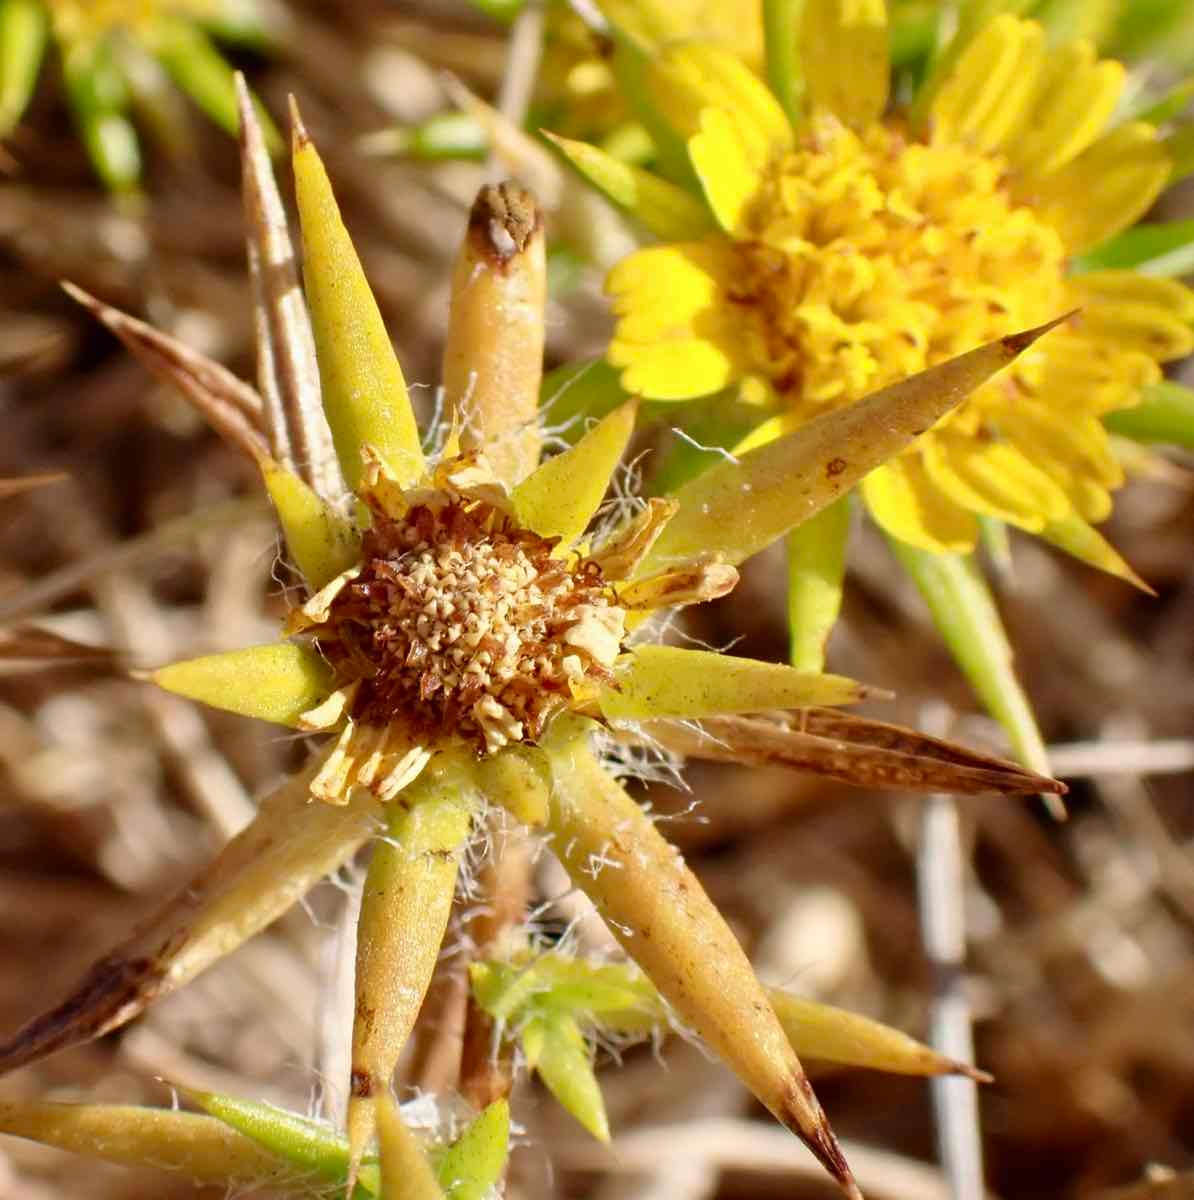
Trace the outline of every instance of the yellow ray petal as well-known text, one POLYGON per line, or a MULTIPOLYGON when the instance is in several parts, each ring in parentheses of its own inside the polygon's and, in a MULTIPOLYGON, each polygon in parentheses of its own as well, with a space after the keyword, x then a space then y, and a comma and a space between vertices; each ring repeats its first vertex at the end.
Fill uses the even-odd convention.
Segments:
POLYGON ((1071 253, 1080 253, 1118 233, 1142 216, 1166 185, 1170 170, 1169 157, 1153 125, 1134 121, 1112 130, 1059 170, 1043 178, 1033 186, 1034 201, 1042 218, 1059 232, 1071 253))
POLYGON ((742 376, 748 366, 748 357, 740 332, 725 324, 702 337, 675 337, 669 340, 652 343, 633 342, 616 337, 609 343, 608 358, 612 365, 622 368, 621 382, 626 391, 655 400, 685 400, 716 393, 742 376))
POLYGON ((769 155, 759 156, 757 145, 742 137, 740 124, 724 109, 709 107, 701 111, 699 129, 688 141, 689 156, 710 208, 722 229, 739 237, 745 237, 749 231, 749 219, 754 202, 764 181, 769 155))
POLYGON ((941 431, 924 440, 921 459, 931 482, 956 504, 966 509, 1008 521, 1030 531, 1039 531, 1047 521, 1064 517, 1070 511, 1070 504, 1063 490, 1015 446, 1006 442, 985 441, 941 431))
POLYGON ((460 851, 469 833, 476 802, 475 786, 459 763, 442 759, 432 764, 404 794, 402 803, 389 806, 386 837, 376 844, 365 883, 359 922, 355 981, 356 995, 352 1036, 352 1073, 347 1125, 350 1148, 351 1173, 354 1177, 366 1144, 374 1132, 377 1096, 389 1087, 390 1077, 416 1019, 440 953, 454 895, 460 851))
POLYGON ((727 288, 738 264, 734 247, 726 238, 712 237, 703 240, 642 249, 622 260, 609 272, 604 285, 619 321, 616 337, 627 342, 649 342, 666 336, 691 337, 699 324, 708 324, 720 308, 727 306, 727 288))
POLYGON ((1045 60, 1045 32, 1039 24, 1004 14, 991 21, 966 49, 940 87, 931 108, 935 138, 961 140, 986 151, 1000 147, 1024 115, 1035 96, 1040 73, 1045 60))
POLYGON ((791 667, 712 652, 660 645, 644 645, 629 653, 615 668, 615 683, 601 694, 599 702, 605 717, 615 720, 705 716, 856 702, 875 692, 861 683, 836 675, 800 672, 791 667))
POLYGON ((575 446, 546 460, 513 491, 512 500, 520 522, 544 537, 560 537, 562 549, 567 549, 587 528, 603 498, 632 433, 637 410, 637 401, 631 401, 622 405, 585 434, 575 446))
POLYGON ((801 36, 801 58, 811 100, 814 105, 828 109, 849 125, 861 127, 878 118, 886 108, 890 70, 886 6, 883 0, 805 0, 801 36))
POLYGON ((1084 150, 1100 135, 1113 113, 1122 91, 1125 74, 1123 65, 1113 60, 1097 61, 1094 47, 1089 41, 1077 40, 1052 49, 1045 61, 1032 104, 1001 144, 1015 169, 1027 178, 1034 179, 1058 170, 1084 150))
POLYGON ((1133 270, 1121 269, 1108 269, 1087 272, 1067 280, 1067 288, 1078 304, 1092 304, 1122 302, 1148 304, 1164 308, 1178 319, 1186 323, 1194 322, 1194 289, 1175 279, 1145 275, 1133 270))
POLYGON ((310 308, 325 409, 342 469, 348 484, 355 488, 362 473, 361 446, 366 443, 376 447, 402 484, 412 483, 424 473, 424 461, 414 417, 402 372, 379 310, 343 221, 324 166, 295 112, 293 157, 296 194, 301 223, 304 286, 310 308))
POLYGON ((639 569, 643 572, 719 553, 732 564, 742 561, 829 504, 884 461, 901 452, 977 387, 1057 323, 1051 324, 995 342, 917 374, 846 407, 819 417, 790 433, 746 453, 734 461, 722 461, 681 488, 675 495, 681 506, 639 569))
POLYGON ((1059 396, 1058 403, 1023 398, 998 410, 993 417, 1001 432, 1041 469, 1046 471, 1066 493, 1072 503, 1087 520, 1103 520, 1110 511, 1109 490, 1123 483, 1122 469, 1110 449, 1107 433, 1102 423, 1086 413, 1064 411, 1059 396))
POLYGON ((768 996, 793 1047, 802 1057, 900 1074, 926 1076, 959 1073, 986 1081, 990 1079, 967 1065, 945 1057, 896 1029, 856 1013, 803 998, 772 987, 768 996))
POLYGON ((1052 522, 1045 527, 1040 536, 1059 548, 1088 564, 1124 580, 1150 595, 1157 594, 1097 531, 1075 513, 1060 521, 1052 522))
POLYGON ((274 504, 290 554, 313 592, 317 591, 356 561, 360 552, 360 538, 352 522, 320 497, 299 477, 270 460, 264 460, 261 465, 264 482, 274 504))
POLYGON ((697 239, 714 229, 707 209, 692 194, 642 169, 620 161, 589 144, 560 137, 544 130, 544 135, 558 148, 578 171, 612 201, 640 221, 652 233, 664 241, 681 242, 697 239))
POLYGON ((33 1020, 0 1045, 0 1074, 120 1027, 158 999, 173 992, 283 914, 320 879, 339 868, 379 826, 380 807, 369 793, 361 789, 344 808, 313 803, 308 789, 323 760, 317 759, 262 802, 252 822, 198 875, 138 927, 133 936, 95 962, 65 1001, 33 1020))
POLYGON ((574 884, 590 897, 627 953, 640 965, 683 1022, 716 1052, 780 1121, 799 1136, 857 1200, 849 1169, 800 1065, 739 943, 686 864, 636 802, 607 774, 581 738, 561 745, 552 753, 553 783, 549 824, 557 850, 574 884))
POLYGON ((905 455, 879 468, 863 480, 861 490, 869 511, 879 525, 898 540, 937 553, 972 550, 977 537, 977 522, 972 514, 951 499, 930 481, 918 455, 905 455))
POLYGON ((755 162, 765 161, 778 151, 790 149, 794 141, 792 129, 782 108, 765 84, 732 52, 714 42, 689 41, 668 45, 652 59, 648 67, 647 82, 656 106, 674 128, 687 138, 698 132, 702 110, 708 107, 720 108, 729 115, 737 129, 737 139, 755 162))
POLYGON ((1194 328, 1169 308, 1156 304, 1131 301, 1107 301, 1092 304, 1083 309, 1080 318, 1082 332, 1092 340, 1110 342, 1127 350, 1141 351, 1160 363, 1188 356, 1194 348, 1194 328))
POLYGON ((332 688, 332 675, 329 666, 312 648, 288 642, 280 642, 215 654, 170 665, 148 675, 152 681, 166 690, 217 708, 293 727, 298 727, 301 715, 326 700, 332 688))

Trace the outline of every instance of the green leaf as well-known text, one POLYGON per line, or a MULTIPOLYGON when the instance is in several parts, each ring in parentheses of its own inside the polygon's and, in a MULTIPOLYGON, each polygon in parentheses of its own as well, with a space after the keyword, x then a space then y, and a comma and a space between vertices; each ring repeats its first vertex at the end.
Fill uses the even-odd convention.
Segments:
POLYGON ((397 1104, 388 1088, 379 1097, 377 1127, 382 1191, 386 1200, 446 1200, 432 1166, 419 1140, 403 1121, 397 1104))
POLYGON ((638 404, 631 400, 615 410, 592 428, 569 450, 546 459, 514 489, 511 498, 520 523, 543 537, 559 537, 564 546, 569 546, 585 531, 604 497, 632 433, 638 404))
POLYGON ((163 689, 220 709, 289 726, 296 726, 300 716, 326 699, 332 688, 331 670, 322 657, 309 647, 291 642, 279 642, 219 653, 173 664, 152 672, 150 679, 163 689))
POLYGON ((566 364, 547 373, 542 382, 540 393, 540 409, 548 435, 573 445, 587 433, 586 418, 601 419, 631 398, 620 384, 620 371, 601 358, 566 364))
POLYGON ((520 1040, 529 1065, 539 1076, 561 1105, 589 1132, 601 1142, 609 1142, 609 1127, 602 1096, 584 1036, 574 1018, 558 1014, 553 1016, 542 1016, 528 1021, 522 1029, 520 1040))
POLYGON ((1194 97, 1194 78, 1187 78, 1173 86, 1158 99, 1149 101, 1146 106, 1131 111, 1129 119, 1140 120, 1159 126, 1180 116, 1194 97))
POLYGON ((314 333, 325 410, 346 482, 354 489, 362 477, 361 447, 367 443, 377 450, 403 486, 420 478, 425 467, 418 431, 402 372, 377 304, 340 213, 327 173, 296 112, 293 151, 296 195, 301 221, 304 284, 314 333))
POLYGON ((1030 703, 1014 671, 1012 649, 989 587, 971 557, 953 554, 934 554, 889 537, 893 551, 920 591, 953 657, 992 716, 1003 726, 1016 757, 1026 766, 1042 775, 1050 774, 1047 753, 1030 703))
POLYGON ((358 144, 366 153, 400 155, 423 161, 483 160, 490 151, 490 140, 487 130, 472 114, 456 111, 438 113, 420 124, 382 130, 361 139, 358 144))
POLYGON ((799 126, 803 119, 804 83, 799 50, 799 36, 804 0, 762 0, 767 80, 793 126, 799 126))
POLYGON ((508 1155, 510 1123, 508 1102, 503 1098, 493 1102, 469 1124, 454 1143, 438 1155, 433 1155, 438 1181, 451 1200, 486 1200, 503 1176, 508 1155))
POLYGON ((698 239, 714 229, 715 223, 707 207, 689 192, 641 168, 614 158, 593 145, 557 136, 544 130, 544 135, 556 146, 571 165, 591 184, 610 200, 639 221, 646 230, 664 241, 685 241, 698 239))
POLYGON ((1194 124, 1187 123, 1181 126, 1162 139, 1162 143, 1168 154, 1172 164, 1168 184, 1170 186, 1194 173, 1194 124))
POLYGON ((1090 251, 1071 260, 1071 271, 1076 274, 1105 269, 1132 269, 1143 275, 1170 277, 1185 275, 1194 271, 1194 219, 1135 225, 1090 251))
POLYGON ((95 171, 108 189, 117 193, 128 193, 136 189, 141 173, 141 158, 136 132, 126 114, 129 100, 127 86, 109 50, 103 43, 79 41, 63 48, 63 68, 67 97, 76 126, 95 171))
POLYGON ((256 1142, 212 1117, 172 1110, 130 1106, 0 1102, 0 1133, 29 1139, 50 1146, 110 1162, 177 1172, 197 1181, 227 1186, 246 1183, 265 1185, 285 1179, 294 1183, 295 1167, 303 1164, 285 1165, 256 1142))
POLYGON ((1104 423, 1109 431, 1146 443, 1167 443, 1194 449, 1194 389, 1172 381, 1164 381, 1144 389, 1140 403, 1132 408, 1109 413, 1104 418, 1104 423))
POLYGON ((351 521, 325 501, 298 476, 272 462, 264 462, 261 466, 264 482, 274 504, 291 556, 314 593, 355 562, 360 552, 360 537, 351 521))
MULTIPOLYGON (((211 1093, 187 1091, 187 1095, 209 1114, 268 1150, 301 1171, 335 1183, 343 1182, 347 1174, 349 1157, 347 1140, 329 1127, 268 1104, 211 1093)), ((377 1166, 370 1164, 361 1169, 353 1200, 380 1195, 377 1166)))
POLYGON ((787 535, 788 569, 788 593, 787 600, 792 666, 800 671, 815 672, 823 669, 828 638, 840 611, 843 589, 850 510, 848 497, 842 497, 787 535))
MULTIPOLYGON (((145 35, 151 50, 181 90, 220 127, 232 135, 237 133, 239 123, 233 69, 202 30, 193 23, 184 19, 163 17, 153 23, 145 35)), ((285 145, 281 136, 263 106, 255 100, 255 106, 270 154, 279 154, 285 145)))
POLYGON ((31 100, 44 55, 48 30, 45 10, 39 0, 0 0, 0 139, 7 137, 17 125, 31 100))
POLYGON ((785 665, 732 656, 717 652, 648 644, 637 647, 615 666, 615 684, 601 693, 599 703, 604 716, 612 720, 642 720, 668 717, 691 718, 714 715, 853 703, 865 698, 869 689, 855 681, 834 675, 802 672, 785 665))

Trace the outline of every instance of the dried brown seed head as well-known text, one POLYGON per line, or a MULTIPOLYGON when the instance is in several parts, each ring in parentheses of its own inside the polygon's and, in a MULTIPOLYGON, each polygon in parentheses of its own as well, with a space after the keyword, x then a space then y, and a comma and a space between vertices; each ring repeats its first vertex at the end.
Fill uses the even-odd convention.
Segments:
POLYGON ((588 559, 552 557, 557 543, 520 527, 502 507, 451 491, 426 490, 400 517, 378 515, 364 537, 361 564, 320 607, 314 637, 336 672, 339 689, 352 689, 348 712, 354 722, 375 728, 400 723, 422 741, 459 736, 485 755, 513 742, 536 739, 553 713, 569 705, 590 684, 608 681, 624 637, 624 611, 616 605, 596 563, 588 559))

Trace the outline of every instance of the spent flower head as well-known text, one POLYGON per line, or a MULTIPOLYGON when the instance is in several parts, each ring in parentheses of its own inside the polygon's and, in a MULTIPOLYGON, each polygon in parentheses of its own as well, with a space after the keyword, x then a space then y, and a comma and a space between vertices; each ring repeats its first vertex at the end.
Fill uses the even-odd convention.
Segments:
POLYGON ((633 210, 659 240, 616 265, 607 278, 618 322, 608 353, 629 393, 677 402, 732 389, 765 418, 744 444, 752 445, 852 403, 868 392, 1015 329, 1073 310, 1064 324, 861 484, 868 511, 887 532, 905 544, 934 552, 973 550, 983 517, 1008 522, 1124 575, 1128 569, 1089 526, 1106 518, 1123 475, 1100 418, 1139 403, 1143 390, 1161 379, 1161 366, 1194 350, 1194 292, 1178 281, 1123 269, 1075 270, 1075 259, 1136 223, 1164 189, 1174 164, 1166 140, 1153 123, 1124 115, 1124 68, 1079 39, 1050 45, 1042 25, 1008 14, 965 20, 916 96, 889 95, 888 18, 882 1, 808 0, 800 20, 768 27, 768 85, 720 43, 643 37, 639 5, 604 5, 645 59, 646 93, 686 152, 683 168, 698 189, 614 166, 593 148, 563 141, 562 150, 582 171, 633 210))
MULTIPOLYGON (((0 0, 0 140, 14 132, 32 98, 48 42, 53 42, 61 59, 65 96, 88 157, 103 184, 115 193, 134 191, 140 182, 142 162, 138 136, 130 115, 136 103, 156 113, 155 130, 180 151, 185 133, 173 116, 171 101, 162 94, 168 80, 184 92, 211 120, 233 134, 236 129, 236 103, 232 69, 212 40, 213 36, 235 42, 260 42, 265 33, 256 0, 0 0)), ((278 137, 267 121, 267 137, 278 137)))
POLYGON ((455 272, 442 386, 451 421, 436 455, 425 454, 400 368, 316 150, 295 114, 294 173, 302 236, 305 299, 298 291, 285 219, 247 91, 240 91, 253 280, 259 300, 261 397, 217 365, 99 302, 77 293, 152 369, 181 387, 235 444, 257 459, 306 590, 288 616, 282 641, 166 666, 152 676, 165 689, 236 712, 331 736, 306 769, 263 801, 256 817, 193 882, 94 965, 72 995, 0 1046, 0 1069, 8 1069, 120 1025, 256 933, 376 834, 360 912, 347 1131, 350 1180, 354 1179, 440 956, 465 847, 490 805, 546 832, 555 853, 683 1024, 720 1054, 779 1120, 801 1136, 851 1195, 852 1178, 781 1022, 735 938, 683 860, 602 761, 601 743, 612 737, 672 745, 687 753, 796 764, 830 775, 904 788, 1062 792, 1062 785, 967 750, 822 708, 861 699, 867 689, 842 677, 650 641, 650 614, 722 595, 736 583, 736 564, 820 509, 1031 344, 1040 331, 1000 339, 709 472, 687 504, 660 499, 601 507, 635 422, 632 402, 596 422, 570 450, 541 461, 536 415, 543 343, 544 251, 535 201, 516 184, 484 187, 473 208, 455 272))

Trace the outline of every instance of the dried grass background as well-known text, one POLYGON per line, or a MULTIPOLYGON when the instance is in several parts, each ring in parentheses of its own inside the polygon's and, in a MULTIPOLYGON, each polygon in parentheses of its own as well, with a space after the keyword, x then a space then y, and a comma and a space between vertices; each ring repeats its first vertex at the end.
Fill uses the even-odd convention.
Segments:
MULTIPOLYGON (((0 183, 0 477, 54 469, 69 480, 0 502, 0 627, 37 623, 117 654, 31 669, 0 647, 0 1026, 11 1028, 38 1010, 245 820, 251 803, 302 754, 273 728, 197 708, 129 679, 125 669, 271 637, 286 579, 273 526, 250 469, 58 291, 61 276, 152 321, 253 376, 234 144, 196 122, 196 152, 181 163, 153 159, 145 215, 119 214, 99 196, 50 84, 12 148, 20 166, 0 183)), ((1000 583, 1005 616, 1059 772, 1073 783, 1071 820, 1057 826, 1032 802, 988 798, 959 805, 965 878, 949 902, 964 911, 969 947, 964 977, 981 1065, 998 1077, 978 1097, 990 1192, 1007 1200, 1091 1197, 1141 1178, 1149 1163, 1194 1167, 1194 477, 1175 455, 1169 479, 1135 481, 1120 497, 1110 536, 1160 593, 1154 601, 1018 538, 1014 574, 1000 583)), ((828 786, 783 771, 692 767, 689 795, 655 785, 648 794, 771 982, 787 983, 925 1035, 937 976, 923 949, 916 863, 925 802, 828 786)), ((462 5, 319 4, 291 4, 292 33, 277 59, 241 59, 275 114, 293 90, 322 150, 417 397, 431 402, 445 318, 449 263, 480 168, 392 163, 357 155, 353 139, 396 120, 419 120, 442 104, 436 74, 405 49, 421 38, 486 30, 462 5)), ((161 1078, 310 1109, 344 1054, 337 962, 345 890, 324 884, 310 902, 122 1033, 0 1081, 0 1097, 169 1102, 161 1078)), ((758 1113, 727 1071, 675 1040, 661 1054, 636 1049, 602 1075, 618 1142, 612 1154, 589 1142, 537 1087, 521 1085, 515 1111, 526 1126, 512 1168, 510 1196, 749 1200, 831 1196, 802 1147, 758 1113)), ((858 528, 845 619, 832 644, 831 666, 900 693, 875 714, 1000 747, 879 537, 858 528)), ((950 1194, 938 1171, 928 1087, 922 1082, 843 1071, 817 1075, 819 1091, 872 1200, 930 1200, 950 1194)), ((0 1146, 0 1196, 7 1200, 158 1200, 207 1195, 163 1176, 106 1168, 6 1138, 0 1146)), ((717 646, 742 637, 741 652, 783 658, 783 561, 765 554, 692 633, 717 646)), ((551 361, 598 352, 606 322, 596 272, 550 309, 551 361)), ((483 37, 469 51, 476 86, 493 91, 503 67, 503 44, 483 37)), ((563 886, 544 868, 545 891, 563 886)))

